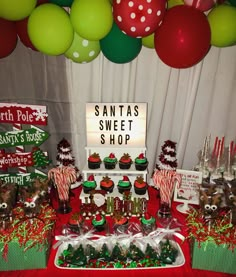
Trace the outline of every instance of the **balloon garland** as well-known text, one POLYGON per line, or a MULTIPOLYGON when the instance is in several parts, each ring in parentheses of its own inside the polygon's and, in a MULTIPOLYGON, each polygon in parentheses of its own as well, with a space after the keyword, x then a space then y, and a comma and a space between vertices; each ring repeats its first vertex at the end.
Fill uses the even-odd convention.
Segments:
POLYGON ((4 30, 6 35, 1 35, 0 58, 4 58, 13 52, 19 40, 28 48, 49 55, 62 55, 77 63, 87 63, 92 61, 102 53, 111 62, 120 64, 130 62, 138 56, 143 46, 155 51, 158 57, 167 65, 174 68, 188 68, 200 62, 207 54, 211 46, 220 47, 228 47, 236 45, 236 0, 132 0, 27 0, 0 0, 0 30, 4 30))

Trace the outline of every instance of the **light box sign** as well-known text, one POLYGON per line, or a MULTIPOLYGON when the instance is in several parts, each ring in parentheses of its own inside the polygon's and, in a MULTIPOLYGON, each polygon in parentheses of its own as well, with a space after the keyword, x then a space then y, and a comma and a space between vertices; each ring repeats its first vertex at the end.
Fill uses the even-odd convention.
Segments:
POLYGON ((87 146, 113 146, 117 147, 121 146, 136 147, 145 147, 146 143, 146 123, 147 103, 86 103, 86 118, 87 140, 87 146))

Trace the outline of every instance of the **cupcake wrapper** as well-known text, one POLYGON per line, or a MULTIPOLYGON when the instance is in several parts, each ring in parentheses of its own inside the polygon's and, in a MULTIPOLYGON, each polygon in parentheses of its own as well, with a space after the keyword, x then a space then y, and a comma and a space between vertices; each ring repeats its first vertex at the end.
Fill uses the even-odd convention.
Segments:
POLYGON ((88 193, 96 188, 93 188, 83 187, 83 192, 86 194, 90 194, 88 193))
POLYGON ((146 164, 135 164, 135 169, 139 171, 143 171, 147 169, 148 163, 144 163, 146 164))
POLYGON ((118 190, 120 194, 121 192, 121 194, 127 191, 130 191, 131 189, 131 185, 128 187, 123 188, 125 187, 119 187, 118 185, 118 190))
POLYGON ((127 164, 119 163, 119 168, 122 169, 129 169, 131 166, 131 164, 127 164))
POLYGON ((105 168, 108 169, 115 169, 116 164, 114 163, 104 163, 105 168))
POLYGON ((88 168, 91 169, 96 169, 100 168, 100 164, 102 163, 98 162, 100 163, 96 163, 88 162, 88 168))
POLYGON ((146 193, 147 189, 145 188, 140 189, 138 188, 134 188, 136 194, 139 195, 144 195, 146 193))
POLYGON ((109 187, 103 187, 101 184, 100 187, 101 189, 110 193, 112 193, 114 188, 114 184, 112 187, 108 188, 109 187))

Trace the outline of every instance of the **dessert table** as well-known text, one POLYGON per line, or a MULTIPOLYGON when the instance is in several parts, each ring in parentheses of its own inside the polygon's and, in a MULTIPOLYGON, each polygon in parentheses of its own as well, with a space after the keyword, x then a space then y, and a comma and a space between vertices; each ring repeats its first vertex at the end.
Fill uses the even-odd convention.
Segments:
MULTIPOLYGON (((54 265, 54 261, 57 250, 52 247, 49 258, 48 265, 46 269, 23 270, 15 271, 0 271, 0 276, 9 277, 18 277, 56 276, 58 277, 63 276, 87 276, 85 277, 94 276, 98 277, 100 276, 104 277, 109 276, 115 277, 124 274, 137 277, 140 276, 160 276, 171 276, 183 277, 187 276, 202 277, 206 276, 209 277, 215 277, 234 276, 229 274, 191 268, 191 258, 189 245, 187 240, 183 242, 179 239, 177 237, 176 240, 179 244, 185 257, 185 261, 184 265, 178 267, 168 268, 163 267, 157 268, 149 268, 145 269, 141 268, 133 269, 64 269, 58 268, 54 265)), ((149 193, 148 212, 153 215, 156 215, 158 208, 158 191, 152 187, 149 187, 149 193)), ((185 219, 187 215, 179 213, 176 209, 176 205, 180 203, 173 202, 172 208, 173 210, 173 217, 182 225, 180 233, 186 237, 185 219)), ((81 186, 72 190, 73 194, 71 197, 71 201, 72 213, 79 211, 80 207, 80 202, 79 197, 81 190, 81 186)), ((62 225, 67 224, 70 214, 58 214, 55 229, 55 235, 61 235, 62 225)), ((53 206, 57 205, 54 196, 52 202, 53 206)), ((54 246, 56 242, 54 238, 53 244, 54 246)), ((222 262, 222 268, 224 265, 223 260, 222 262)), ((138 220, 137 218, 133 220, 138 220)))

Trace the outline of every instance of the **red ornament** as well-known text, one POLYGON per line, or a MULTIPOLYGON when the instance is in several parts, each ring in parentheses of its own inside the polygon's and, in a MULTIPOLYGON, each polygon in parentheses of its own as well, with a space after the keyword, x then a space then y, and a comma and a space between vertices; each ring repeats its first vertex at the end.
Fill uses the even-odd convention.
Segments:
POLYGON ((2 58, 6 57, 11 54, 14 50, 17 44, 17 35, 15 22, 6 20, 2 18, 0 18, 0 58, 2 58))
POLYGON ((139 0, 134 0, 130 1, 124 0, 117 0, 113 2, 113 14, 114 20, 119 28, 128 35, 132 37, 144 37, 149 35, 153 33, 157 29, 158 25, 162 20, 164 16, 166 8, 166 0, 145 0, 147 1, 139 0))
POLYGON ((160 27, 156 30, 154 40, 156 51, 160 59, 166 64, 174 68, 188 68, 200 62, 206 55, 210 47, 211 33, 209 23, 205 14, 195 8, 184 5, 178 5, 168 10, 160 27))

